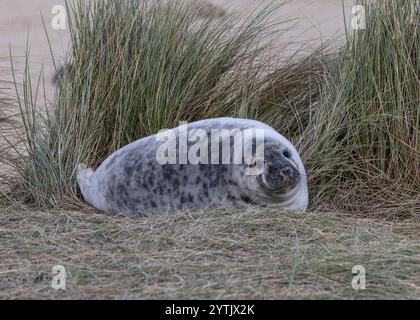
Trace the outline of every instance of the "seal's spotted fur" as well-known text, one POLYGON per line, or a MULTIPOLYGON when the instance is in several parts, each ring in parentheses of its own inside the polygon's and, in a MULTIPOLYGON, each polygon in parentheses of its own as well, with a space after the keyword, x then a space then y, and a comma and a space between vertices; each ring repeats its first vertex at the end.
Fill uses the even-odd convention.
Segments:
MULTIPOLYGON (((156 136, 150 136, 131 143, 114 153, 103 162, 95 172, 84 165, 79 165, 77 172, 77 180, 84 198, 92 206, 109 213, 122 213, 127 215, 142 214, 151 214, 200 209, 208 207, 234 207, 252 204, 272 206, 305 212, 308 201, 308 195, 305 171, 298 153, 289 141, 266 124, 251 120, 227 118, 219 118, 200 121, 188 124, 188 131, 199 128, 204 130, 210 135, 210 129, 264 129, 264 156, 265 162, 263 175, 255 176, 246 175, 247 164, 170 164, 160 165, 156 159, 156 153, 161 143, 157 141, 156 136)), ((178 135, 178 127, 174 129, 178 135)))

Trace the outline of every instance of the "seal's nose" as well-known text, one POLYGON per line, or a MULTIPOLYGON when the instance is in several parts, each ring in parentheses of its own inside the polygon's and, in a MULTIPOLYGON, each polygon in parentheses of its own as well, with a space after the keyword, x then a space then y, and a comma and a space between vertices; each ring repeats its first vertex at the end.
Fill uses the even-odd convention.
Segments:
POLYGON ((280 169, 280 173, 283 177, 285 185, 291 186, 295 186, 298 183, 299 179, 299 172, 294 167, 290 166, 280 169))
POLYGON ((284 192, 289 190, 296 186, 299 181, 299 171, 290 164, 288 164, 281 166, 274 165, 268 164, 264 173, 267 186, 270 190, 276 191, 280 191, 284 192))

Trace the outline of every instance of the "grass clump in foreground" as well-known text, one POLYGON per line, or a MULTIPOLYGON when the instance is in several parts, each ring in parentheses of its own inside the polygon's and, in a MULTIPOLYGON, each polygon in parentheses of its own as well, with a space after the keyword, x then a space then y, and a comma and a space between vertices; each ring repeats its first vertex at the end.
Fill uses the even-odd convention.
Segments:
POLYGON ((104 1, 87 3, 80 1, 69 2, 71 49, 68 62, 73 66, 60 82, 56 104, 40 116, 28 95, 20 102, 26 130, 27 155, 20 162, 17 188, 20 197, 42 208, 77 202, 77 190, 74 178, 75 167, 81 161, 96 166, 112 152, 131 141, 185 121, 222 116, 240 116, 262 120, 294 140, 302 153, 310 178, 309 182, 313 209, 331 204, 341 209, 365 213, 371 211, 419 216, 420 208, 419 139, 420 117, 419 42, 418 16, 412 15, 414 0, 406 1, 403 5, 391 0, 363 3, 367 9, 366 29, 353 34, 338 54, 326 55, 320 50, 307 57, 293 59, 284 64, 269 63, 270 56, 262 45, 273 33, 265 26, 272 8, 266 8, 246 18, 229 15, 198 20, 192 7, 186 8, 177 1, 169 2, 132 0, 127 2, 104 1))
POLYGON ((136 219, 113 217, 93 213, 68 212, 0 211, 2 235, 0 246, 0 268, 2 275, 0 298, 59 299, 280 299, 365 299, 419 299, 420 248, 418 224, 355 218, 341 214, 319 214, 298 215, 263 209, 249 208, 248 210, 208 211, 191 215, 180 214, 136 219), (58 264, 66 267, 66 290, 52 290, 51 285, 51 268, 58 264), (360 264, 366 268, 366 290, 353 290, 352 285, 352 267, 360 264))

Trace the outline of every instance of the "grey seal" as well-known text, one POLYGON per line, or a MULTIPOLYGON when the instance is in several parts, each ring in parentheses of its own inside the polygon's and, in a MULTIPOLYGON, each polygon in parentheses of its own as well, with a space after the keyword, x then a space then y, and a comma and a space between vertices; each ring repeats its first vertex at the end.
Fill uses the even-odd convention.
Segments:
MULTIPOLYGON (((308 191, 306 173, 301 159, 293 144, 267 124, 254 120, 231 118, 216 118, 203 120, 187 124, 187 150, 198 156, 199 160, 182 160, 184 150, 181 145, 182 126, 140 139, 125 146, 108 157, 95 171, 82 164, 77 167, 76 177, 84 200, 92 206, 107 213, 129 215, 147 215, 196 210, 207 208, 236 207, 247 206, 251 204, 286 209, 299 212, 305 212, 308 204, 308 191), (263 133, 263 158, 259 163, 261 170, 249 175, 249 170, 257 168, 257 156, 250 162, 245 159, 244 146, 236 145, 233 136, 218 136, 215 144, 213 133, 219 130, 243 132, 245 130, 258 130, 263 133), (226 141, 232 151, 226 156, 223 147, 226 141), (202 133, 198 135, 189 136, 197 131, 202 133), (162 162, 162 157, 173 161, 162 162), (234 157, 239 153, 239 161, 234 157), (162 148, 166 146, 174 149, 162 148), (176 154, 169 155, 170 151, 176 154)), ((255 134, 251 139, 251 152, 256 154, 258 141, 255 134)))

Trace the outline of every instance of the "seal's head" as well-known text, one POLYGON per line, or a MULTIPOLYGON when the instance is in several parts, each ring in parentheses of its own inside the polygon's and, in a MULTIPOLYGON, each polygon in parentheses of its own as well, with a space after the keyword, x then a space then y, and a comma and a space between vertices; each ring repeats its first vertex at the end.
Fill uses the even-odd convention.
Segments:
POLYGON ((308 195, 306 174, 303 164, 297 151, 291 143, 286 139, 269 139, 265 139, 263 165, 260 173, 256 176, 252 177, 248 177, 248 184, 253 192, 250 198, 253 199, 253 203, 262 205, 275 204, 281 207, 299 211, 305 211, 308 203, 308 195), (251 188, 250 184, 254 185, 251 188))
POLYGON ((298 165, 293 159, 293 151, 286 147, 279 144, 270 144, 266 147, 264 161, 264 172, 259 176, 261 187, 271 194, 287 194, 298 186, 300 182, 300 173, 298 165))

